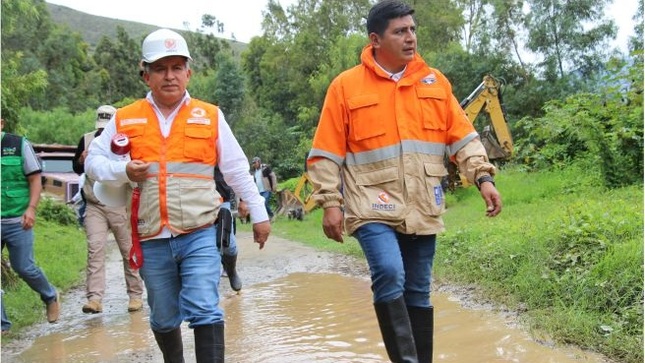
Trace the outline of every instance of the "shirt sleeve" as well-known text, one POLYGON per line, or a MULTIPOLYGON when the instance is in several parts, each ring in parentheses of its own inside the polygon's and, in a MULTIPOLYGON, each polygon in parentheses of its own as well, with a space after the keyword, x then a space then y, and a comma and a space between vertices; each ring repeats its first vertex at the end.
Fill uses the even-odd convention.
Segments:
POLYGON ((264 198, 260 195, 252 177, 248 172, 249 162, 247 158, 226 121, 223 113, 219 109, 218 120, 218 130, 217 149, 219 158, 218 164, 226 182, 233 190, 237 196, 241 198, 247 203, 253 224, 254 223, 265 221, 269 219, 264 203, 264 198))
POLYGON ((42 172, 42 168, 39 160, 35 153, 34 149, 30 142, 23 138, 22 148, 23 162, 23 171, 26 176, 42 172))
POLYGON ((113 116, 106 126, 101 134, 91 142, 88 151, 88 155, 85 161, 85 172, 92 178, 97 181, 104 182, 113 186, 120 186, 129 182, 129 179, 126 173, 126 169, 127 161, 113 160, 110 156, 111 152, 110 145, 112 138, 116 133, 115 117, 113 116))

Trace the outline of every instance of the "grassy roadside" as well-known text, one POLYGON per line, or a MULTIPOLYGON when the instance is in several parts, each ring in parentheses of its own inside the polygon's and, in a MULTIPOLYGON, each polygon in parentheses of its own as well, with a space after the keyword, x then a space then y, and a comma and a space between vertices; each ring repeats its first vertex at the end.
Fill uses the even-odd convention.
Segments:
MULTIPOLYGON (((617 361, 629 363, 643 362, 643 186, 635 186, 606 191, 590 174, 574 168, 557 172, 526 173, 518 170, 505 170, 496 180, 504 201, 504 212, 492 220, 485 217, 483 202, 475 188, 463 189, 447 196, 448 211, 444 218, 448 230, 439 237, 435 265, 435 279, 453 283, 478 286, 483 297, 518 311, 536 336, 546 335, 557 342, 577 345, 583 348, 597 351, 617 361)), ((348 237, 343 245, 324 238, 321 227, 322 212, 317 210, 306 216, 304 221, 290 221, 283 216, 272 225, 274 234, 322 249, 361 256, 360 248, 354 239, 348 237)), ((242 225, 242 230, 250 230, 249 225, 242 225)))
MULTIPOLYGON (((72 287, 76 286, 83 280, 86 261, 87 251, 84 232, 75 226, 65 226, 44 220, 38 216, 34 231, 35 235, 34 250, 36 264, 43 270, 51 284, 57 288, 61 294, 72 287)), ((5 292, 3 299, 8 317, 12 323, 11 334, 1 340, 10 339, 23 328, 29 325, 45 321, 45 307, 38 294, 31 289, 23 280, 13 273, 11 279, 3 279, 2 288, 5 292)), ((2 254, 7 257, 6 248, 2 254)))

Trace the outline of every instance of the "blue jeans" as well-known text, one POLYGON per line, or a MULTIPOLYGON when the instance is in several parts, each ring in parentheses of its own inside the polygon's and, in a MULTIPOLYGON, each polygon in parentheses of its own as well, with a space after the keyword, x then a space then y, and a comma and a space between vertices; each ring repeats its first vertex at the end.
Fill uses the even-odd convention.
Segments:
MULTIPOLYGON (((39 267, 35 264, 34 255, 34 234, 33 229, 23 229, 20 222, 14 223, 4 223, 0 225, 1 245, 7 247, 10 263, 12 268, 20 278, 24 280, 29 287, 40 295, 40 298, 46 305, 56 299, 56 289, 49 282, 46 276, 39 267)), ((2 331, 10 328, 11 324, 6 315, 4 304, 2 301, 2 331)))
POLYGON ((218 288, 221 270, 221 256, 216 246, 215 235, 215 224, 193 232, 169 238, 155 239, 141 242, 144 260, 140 273, 147 289, 150 312, 150 326, 153 331, 163 333, 168 332, 180 326, 183 320, 189 322, 189 328, 204 325, 223 323, 224 315, 223 311, 219 306, 218 288))
POLYGON ((390 226, 380 223, 369 223, 358 228, 353 235, 359 242, 367 260, 371 273, 373 297, 374 303, 389 302, 403 295, 407 306, 420 307, 431 307, 430 299, 431 275, 436 243, 436 235, 409 235, 398 233, 390 226))
POLYGON ((262 191, 264 192, 260 192, 260 194, 265 200, 265 207, 268 214, 269 218, 272 218, 274 214, 270 207, 270 201, 272 193, 269 191, 262 191))
POLYGON ((0 297, 1 312, 1 331, 5 331, 10 329, 12 325, 7 316, 6 313, 3 300, 4 292, 4 290, 0 290, 0 295, 1 293, 2 297, 0 297))
MULTIPOLYGON (((237 256, 238 253, 237 248, 235 233, 235 218, 232 218, 231 234, 230 235, 229 239, 230 239, 228 247, 223 247, 223 251, 222 253, 229 256, 237 256)), ((231 206, 230 202, 223 202, 220 206, 220 208, 224 208, 230 210, 231 206)))

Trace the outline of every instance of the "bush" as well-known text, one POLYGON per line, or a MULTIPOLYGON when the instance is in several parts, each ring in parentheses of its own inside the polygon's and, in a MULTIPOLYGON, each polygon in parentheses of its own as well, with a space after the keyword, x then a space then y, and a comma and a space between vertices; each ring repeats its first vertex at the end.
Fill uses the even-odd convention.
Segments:
POLYGON ((47 221, 53 222, 60 225, 69 226, 73 225, 77 223, 77 217, 75 211, 67 205, 61 202, 51 198, 43 198, 39 204, 38 211, 38 215, 47 221))

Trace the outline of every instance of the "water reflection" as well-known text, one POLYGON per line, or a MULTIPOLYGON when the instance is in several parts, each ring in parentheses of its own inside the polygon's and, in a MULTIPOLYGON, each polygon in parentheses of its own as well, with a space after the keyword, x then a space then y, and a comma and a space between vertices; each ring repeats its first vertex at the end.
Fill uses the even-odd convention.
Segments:
MULTIPOLYGON (((227 316, 226 331, 226 361, 238 363, 312 363, 357 363, 388 362, 372 306, 368 279, 329 273, 294 273, 267 282, 246 286, 239 295, 226 290, 221 300, 227 316)), ((104 314, 90 316, 69 312, 61 324, 45 325, 31 346, 19 353, 10 355, 3 351, 2 362, 76 363, 117 362, 142 363, 163 361, 148 325, 148 310, 131 314, 124 311, 122 301, 112 304, 108 303, 104 314)), ((435 341, 435 362, 450 363, 526 362, 543 363, 603 362, 601 357, 583 353, 576 349, 550 348, 535 342, 524 332, 507 324, 502 317, 490 311, 465 309, 451 295, 436 293, 433 298, 436 312, 435 341)), ((183 325, 183 333, 186 363, 194 362, 192 331, 183 325)), ((77 310, 81 303, 66 308, 77 310)))

